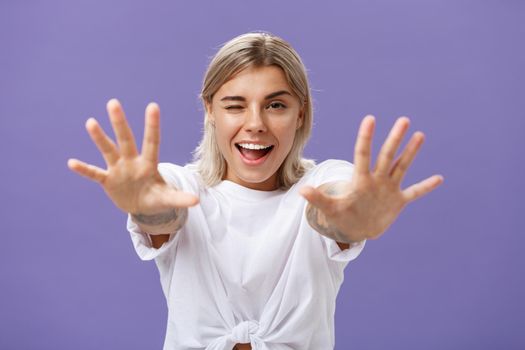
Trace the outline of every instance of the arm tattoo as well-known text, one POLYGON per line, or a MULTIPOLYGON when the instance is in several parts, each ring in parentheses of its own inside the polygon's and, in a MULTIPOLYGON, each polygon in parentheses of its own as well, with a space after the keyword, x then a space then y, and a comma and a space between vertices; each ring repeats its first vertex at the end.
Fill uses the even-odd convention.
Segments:
POLYGON ((342 232, 340 231, 334 226, 328 223, 323 213, 322 213, 315 207, 309 204, 308 205, 306 210, 306 214, 308 222, 317 232, 338 242, 349 243, 342 232))
MULTIPOLYGON (((338 242, 351 244, 356 242, 351 241, 346 237, 344 233, 339 230, 335 225, 329 223, 324 214, 311 204, 308 204, 306 210, 306 215, 308 223, 319 233, 334 240, 338 242)), ((325 187, 320 189, 327 194, 333 196, 338 195, 342 193, 341 182, 335 182, 327 184, 321 186, 325 187)))
POLYGON ((174 227, 176 228, 176 230, 180 229, 185 222, 187 218, 188 212, 187 208, 179 208, 177 209, 171 209, 165 212, 157 214, 150 215, 138 213, 131 215, 133 219, 136 223, 148 226, 156 226, 160 228, 167 226, 174 227))

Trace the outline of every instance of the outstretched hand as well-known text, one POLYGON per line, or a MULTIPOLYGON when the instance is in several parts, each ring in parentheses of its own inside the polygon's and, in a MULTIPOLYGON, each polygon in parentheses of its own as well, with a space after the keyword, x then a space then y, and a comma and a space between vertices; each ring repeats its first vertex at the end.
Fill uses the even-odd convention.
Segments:
POLYGON ((301 193, 311 205, 318 209, 324 216, 324 224, 339 232, 338 237, 344 236, 344 242, 355 242, 370 238, 377 238, 392 224, 406 205, 436 189, 444 180, 441 175, 434 175, 403 190, 401 188, 401 183, 424 140, 424 133, 415 131, 401 155, 394 162, 394 157, 407 130, 410 122, 408 118, 402 116, 396 121, 380 151, 376 165, 372 172, 369 170, 371 162, 371 146, 375 124, 375 118, 369 115, 364 118, 360 126, 354 152, 354 170, 351 181, 334 183, 329 188, 315 188, 308 186, 301 189, 301 193))
POLYGON ((123 110, 120 104, 115 98, 107 102, 107 109, 111 123, 117 139, 117 145, 109 138, 94 118, 87 119, 86 128, 91 138, 101 153, 107 165, 107 169, 103 169, 76 159, 68 159, 68 167, 74 172, 100 184, 106 193, 116 206, 127 213, 138 213, 142 215, 153 215, 165 212, 169 209, 190 207, 198 203, 198 198, 191 194, 182 192, 168 185, 163 179, 157 169, 160 139, 160 111, 157 104, 151 103, 147 106, 145 114, 145 127, 141 155, 138 152, 133 133, 128 124, 123 110))

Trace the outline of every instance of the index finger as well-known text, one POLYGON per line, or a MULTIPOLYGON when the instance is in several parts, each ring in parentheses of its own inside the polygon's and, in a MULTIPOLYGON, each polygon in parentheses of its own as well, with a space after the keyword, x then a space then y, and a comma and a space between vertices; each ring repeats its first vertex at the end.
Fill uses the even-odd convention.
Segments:
POLYGON ((115 144, 111 140, 105 133, 98 123, 93 117, 87 120, 86 125, 85 125, 89 135, 101 153, 108 166, 110 166, 116 163, 119 157, 119 154, 115 144))
POLYGON ((355 146, 354 155, 354 159, 355 173, 363 175, 369 173, 371 153, 371 145, 374 131, 375 123, 375 117, 371 115, 367 115, 361 122, 355 146))

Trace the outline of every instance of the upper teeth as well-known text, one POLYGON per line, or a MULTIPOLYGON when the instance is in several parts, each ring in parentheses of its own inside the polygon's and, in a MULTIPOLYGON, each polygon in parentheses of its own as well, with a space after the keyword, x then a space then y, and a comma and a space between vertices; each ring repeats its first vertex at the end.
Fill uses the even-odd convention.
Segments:
POLYGON ((258 144, 244 143, 240 143, 239 146, 248 149, 253 149, 257 150, 264 149, 271 147, 271 145, 266 146, 258 144))

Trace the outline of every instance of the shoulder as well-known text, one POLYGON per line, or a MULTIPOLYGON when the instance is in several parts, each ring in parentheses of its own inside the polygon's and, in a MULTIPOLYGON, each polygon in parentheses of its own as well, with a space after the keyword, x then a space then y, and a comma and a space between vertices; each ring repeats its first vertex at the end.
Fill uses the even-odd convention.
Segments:
POLYGON ((199 174, 198 173, 195 165, 190 163, 183 166, 167 162, 163 162, 158 164, 158 170, 160 174, 166 182, 182 190, 189 190, 198 192, 204 185, 199 174))

